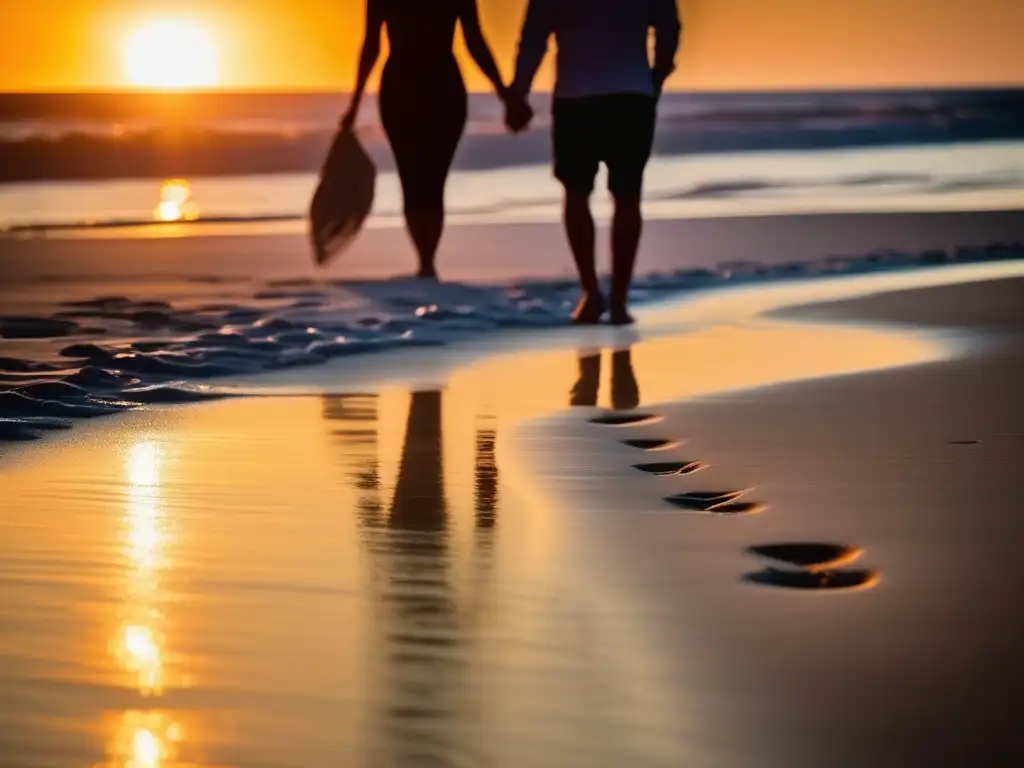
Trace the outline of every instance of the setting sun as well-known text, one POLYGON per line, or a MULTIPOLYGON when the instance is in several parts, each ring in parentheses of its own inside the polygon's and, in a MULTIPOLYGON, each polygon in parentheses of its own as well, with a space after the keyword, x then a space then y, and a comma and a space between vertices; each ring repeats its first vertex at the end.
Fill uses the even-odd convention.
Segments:
POLYGON ((179 20, 164 19, 151 22, 135 31, 125 44, 124 53, 125 74, 131 84, 139 87, 169 89, 217 86, 220 81, 220 62, 216 47, 208 34, 199 25, 179 20))

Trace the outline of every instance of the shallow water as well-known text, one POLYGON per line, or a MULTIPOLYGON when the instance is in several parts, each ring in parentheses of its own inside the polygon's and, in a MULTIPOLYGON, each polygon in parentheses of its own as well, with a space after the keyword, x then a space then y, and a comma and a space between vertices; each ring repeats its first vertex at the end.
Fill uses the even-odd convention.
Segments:
MULTIPOLYGON (((177 283, 162 286, 163 290, 139 297, 138 286, 122 295, 96 290, 97 284, 76 285, 77 289, 92 288, 84 299, 46 279, 0 292, 16 314, 0 314, 0 443, 33 441, 50 432, 72 428, 74 421, 104 416, 146 405, 192 402, 238 393, 196 382, 224 381, 250 374, 325 366, 336 358, 427 349, 428 368, 439 349, 454 342, 478 342, 497 331, 520 330, 519 343, 535 346, 523 329, 571 329, 568 317, 578 289, 572 281, 535 280, 513 285, 469 285, 402 279, 348 284, 296 279, 259 284, 245 280, 218 286, 221 294, 177 283)), ((896 251, 773 265, 733 262, 718 267, 649 275, 635 281, 631 300, 657 315, 668 298, 704 288, 702 305, 719 306, 719 317, 752 318, 758 313, 748 307, 736 314, 737 300, 716 301, 723 293, 768 310, 787 295, 791 304, 809 296, 871 289, 864 287, 895 280, 909 286, 1017 272, 1024 245, 998 244, 913 253, 896 251), (750 293, 750 288, 775 282, 775 290, 750 293), (822 278, 859 275, 858 280, 836 281, 822 278), (798 277, 820 279, 800 283, 798 277)), ((677 309, 668 303, 669 325, 709 323, 698 311, 680 319, 677 309)), ((750 385, 748 379, 731 372, 721 383, 750 385)), ((712 337, 711 346, 730 342, 712 337)))
MULTIPOLYGON (((1024 192, 1024 142, 996 141, 981 143, 809 150, 656 155, 650 166, 645 185, 647 218, 661 218, 888 211, 1015 210, 1024 192)), ((0 185, 0 231, 70 236, 176 237, 214 232, 306 234, 308 206, 318 178, 313 173, 170 179, 24 183, 0 185)), ((561 189, 552 179, 548 162, 528 165, 454 172, 448 185, 447 202, 450 224, 558 222, 561 215, 561 189)), ((395 172, 380 173, 370 228, 402 228, 400 186, 395 172)), ((603 177, 599 180, 595 214, 604 219, 611 214, 603 177)))

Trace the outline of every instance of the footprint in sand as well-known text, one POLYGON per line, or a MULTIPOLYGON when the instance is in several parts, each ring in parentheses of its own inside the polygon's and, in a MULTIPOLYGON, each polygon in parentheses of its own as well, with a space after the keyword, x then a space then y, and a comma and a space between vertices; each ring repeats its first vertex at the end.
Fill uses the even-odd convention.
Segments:
POLYGON ((683 441, 676 441, 665 439, 653 438, 647 439, 631 439, 623 440, 622 443, 628 446, 642 450, 651 452, 656 451, 667 451, 675 448, 681 445, 683 441))
MULTIPOLYGON (((736 501, 748 491, 684 493, 668 497, 664 500, 676 507, 687 511, 720 515, 748 515, 760 513, 766 508, 762 503, 736 501)), ((580 355, 579 362, 580 375, 573 388, 570 401, 572 405, 595 405, 600 365, 600 355, 580 355)), ((664 421, 664 416, 647 412, 608 412, 588 420, 592 424, 609 427, 627 427, 647 425, 664 421)), ((635 463, 634 469, 655 476, 671 477, 688 476, 706 468, 708 464, 698 461, 635 463)), ((667 451, 681 445, 682 441, 659 438, 633 438, 620 441, 626 445, 646 452, 667 451)), ((619 379, 628 378, 631 382, 629 402, 633 408, 640 402, 628 354, 620 359, 619 379), (628 369, 628 377, 621 374, 628 369)), ((613 403, 615 399, 615 375, 613 375, 613 403)))
POLYGON ((767 568, 762 571, 745 575, 744 580, 754 584, 792 589, 813 590, 843 590, 866 589, 873 587, 881 580, 878 572, 873 570, 828 570, 811 572, 800 570, 795 571, 767 568))
POLYGON ((591 419, 589 423, 605 426, 636 426, 655 423, 662 421, 664 417, 653 414, 644 414, 609 414, 591 419))
POLYGON ((688 511, 725 515, 748 515, 757 514, 764 511, 767 505, 757 502, 740 502, 736 500, 750 491, 749 490, 689 492, 666 497, 665 501, 678 508, 688 511))
POLYGON ((840 544, 816 542, 806 543, 783 543, 762 545, 749 547, 747 551, 753 555, 797 567, 809 572, 813 572, 836 568, 852 564, 864 553, 862 549, 840 544))
POLYGON ((840 544, 809 542, 805 543, 783 543, 754 546, 747 549, 748 553, 785 564, 793 568, 768 567, 761 571, 745 575, 744 580, 755 584, 792 589, 813 590, 838 590, 867 589, 878 583, 880 576, 874 569, 843 569, 842 567, 854 563, 863 553, 862 549, 840 544))
POLYGON ((683 476, 692 474, 708 467, 706 463, 696 461, 682 462, 662 462, 639 464, 632 465, 634 468, 645 473, 661 476, 683 476))

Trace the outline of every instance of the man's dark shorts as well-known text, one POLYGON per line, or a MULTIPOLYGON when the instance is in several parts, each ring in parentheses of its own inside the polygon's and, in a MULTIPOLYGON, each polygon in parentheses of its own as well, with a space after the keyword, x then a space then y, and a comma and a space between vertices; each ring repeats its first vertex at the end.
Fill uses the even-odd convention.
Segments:
POLYGON ((588 195, 593 191, 599 166, 603 161, 608 169, 608 187, 613 196, 624 199, 638 199, 642 193, 644 172, 652 150, 656 117, 656 100, 652 97, 636 94, 616 94, 570 99, 556 99, 553 108, 553 136, 555 175, 568 191, 588 195))

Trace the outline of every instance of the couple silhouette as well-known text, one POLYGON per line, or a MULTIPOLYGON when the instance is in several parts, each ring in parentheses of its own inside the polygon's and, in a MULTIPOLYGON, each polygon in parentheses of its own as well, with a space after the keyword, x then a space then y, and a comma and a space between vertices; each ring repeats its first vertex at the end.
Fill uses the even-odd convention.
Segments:
POLYGON ((467 121, 467 92, 453 48, 456 25, 461 25, 467 49, 504 104, 506 125, 512 134, 528 129, 534 115, 528 97, 552 36, 557 42, 556 82, 552 109, 554 174, 564 187, 564 226, 580 280, 581 297, 573 316, 577 324, 597 324, 608 313, 613 324, 629 325, 628 296, 642 230, 641 202, 644 174, 652 150, 658 98, 674 66, 681 28, 675 0, 530 0, 520 34, 514 79, 505 85, 482 29, 476 0, 367 0, 366 31, 359 60, 357 84, 341 126, 354 126, 369 77, 380 55, 382 34, 386 26, 390 51, 381 79, 379 105, 382 124, 392 148, 402 186, 406 226, 419 258, 419 278, 437 278, 436 254, 445 225, 444 192, 449 171, 467 121), (610 295, 605 298, 597 276, 595 252, 596 232, 590 202, 600 164, 608 168, 608 186, 614 202, 611 238, 612 272, 610 295), (647 46, 653 28, 655 38, 653 62, 647 46))

